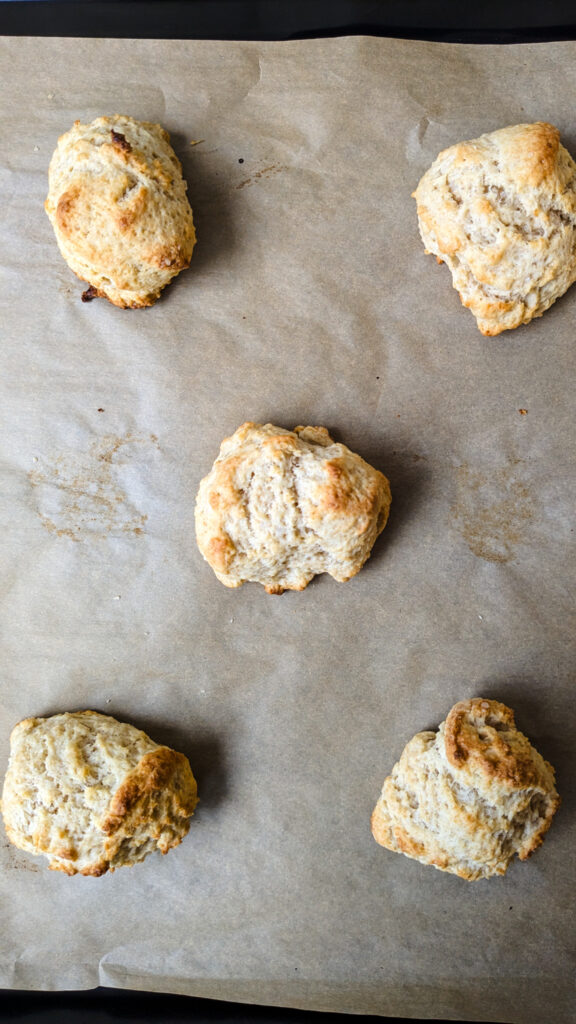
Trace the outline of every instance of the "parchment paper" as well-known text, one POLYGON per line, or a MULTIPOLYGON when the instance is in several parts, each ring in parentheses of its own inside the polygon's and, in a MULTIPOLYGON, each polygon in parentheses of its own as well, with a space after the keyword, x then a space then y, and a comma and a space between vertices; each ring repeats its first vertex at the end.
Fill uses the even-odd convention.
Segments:
POLYGON ((289 43, 237 43, 17 38, 2 40, 1 196, 0 773, 5 772, 10 729, 23 717, 91 707, 127 720, 189 754, 202 798, 187 841, 168 855, 99 879, 61 876, 0 840, 0 985, 18 988, 87 988, 98 984, 341 1011, 515 1022, 572 1020, 574 965, 574 458, 575 289, 535 323, 491 340, 483 338, 452 288, 448 271, 422 252, 411 191, 440 148, 519 121, 550 120, 576 155, 576 43, 490 47, 357 38, 289 43), (193 532, 194 493, 226 436, 247 419, 286 426, 321 424, 389 476, 393 494, 392 517, 364 571, 346 585, 321 577, 304 592, 271 597, 256 585, 224 589, 197 552, 193 532), (384 778, 415 731, 436 726, 456 700, 475 695, 498 698, 515 708, 518 725, 556 767, 563 805, 541 850, 501 878, 471 884, 379 848, 370 835, 369 818, 384 778), (120 311, 103 301, 81 303, 82 285, 62 262, 44 208, 47 166, 58 136, 74 122, 116 111, 165 124, 182 161, 199 234, 193 262, 150 311, 120 311))

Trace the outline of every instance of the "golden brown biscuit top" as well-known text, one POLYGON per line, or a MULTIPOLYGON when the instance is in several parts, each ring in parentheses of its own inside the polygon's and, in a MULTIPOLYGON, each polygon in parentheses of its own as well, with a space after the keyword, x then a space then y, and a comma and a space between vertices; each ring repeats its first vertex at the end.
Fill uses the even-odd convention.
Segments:
POLYGON ((541 782, 541 774, 534 759, 532 746, 527 738, 516 729, 513 710, 496 701, 475 698, 457 703, 447 716, 445 728, 445 748, 449 763, 455 768, 461 768, 466 764, 471 771, 482 773, 489 778, 513 787, 538 786, 541 782))

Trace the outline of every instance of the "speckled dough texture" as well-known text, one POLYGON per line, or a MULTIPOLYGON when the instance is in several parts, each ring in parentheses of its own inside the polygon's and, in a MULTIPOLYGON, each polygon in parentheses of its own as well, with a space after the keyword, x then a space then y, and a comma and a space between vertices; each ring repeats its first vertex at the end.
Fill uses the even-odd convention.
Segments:
POLYGON ((421 732, 411 739, 383 786, 382 792, 372 816, 372 832, 377 842, 387 848, 470 881, 504 874, 515 854, 523 861, 541 844, 560 801, 555 785, 554 770, 531 745, 528 739, 516 729, 513 712, 500 702, 475 698, 455 705, 437 732, 421 732))
POLYGON ((420 231, 426 250, 448 265, 463 304, 471 310, 483 335, 493 336, 540 317, 576 280, 576 164, 561 143, 558 130, 550 124, 539 122, 507 127, 443 150, 423 177, 415 190, 420 231))
POLYGON ((91 285, 84 298, 104 297, 117 306, 125 308, 147 307, 153 304, 167 284, 190 263, 195 240, 192 212, 186 195, 187 185, 182 176, 181 166, 171 146, 168 133, 158 124, 137 121, 126 116, 99 117, 90 124, 75 123, 72 129, 60 137, 49 167, 49 190, 45 208, 54 229, 61 254, 77 276, 91 285))
POLYGON ((47 855, 50 868, 67 873, 98 876, 122 866, 132 866, 157 849, 163 853, 180 843, 187 833, 197 800, 197 787, 187 757, 153 741, 143 731, 92 710, 24 720, 12 730, 10 759, 2 794, 1 808, 7 835, 16 846, 29 853, 47 855))
POLYGON ((247 422, 223 442, 212 471, 201 481, 196 502, 196 532, 199 549, 223 584, 236 588, 246 581, 262 583, 268 593, 277 594, 289 589, 302 591, 316 574, 328 573, 337 581, 347 581, 361 569, 370 554, 375 540, 387 522, 391 498, 387 478, 342 444, 334 443, 325 427, 297 427, 293 432, 270 424, 263 425, 247 422))

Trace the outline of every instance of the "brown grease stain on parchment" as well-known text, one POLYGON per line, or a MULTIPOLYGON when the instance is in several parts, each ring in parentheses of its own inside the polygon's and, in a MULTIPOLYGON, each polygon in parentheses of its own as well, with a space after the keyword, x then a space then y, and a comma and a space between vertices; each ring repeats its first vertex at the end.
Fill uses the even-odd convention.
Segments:
POLYGON ((259 170, 254 172, 251 177, 249 177, 243 180, 237 185, 234 187, 238 190, 254 184, 262 178, 268 178, 275 174, 279 173, 286 168, 276 163, 264 167, 259 170))
POLYGON ((488 561, 504 564, 514 557, 517 545, 524 541, 530 521, 534 515, 534 500, 529 488, 522 478, 522 459, 511 459, 503 466, 491 469, 475 470, 465 463, 457 469, 457 498, 451 509, 453 523, 468 545, 473 554, 488 561))
POLYGON ((37 862, 23 854, 10 842, 2 842, 2 848, 7 852, 7 864, 6 866, 8 870, 22 870, 37 873, 42 871, 42 867, 37 862))
POLYGON ((124 534, 141 535, 148 517, 133 505, 121 484, 119 467, 135 461, 152 448, 158 448, 158 438, 154 435, 141 436, 128 433, 124 436, 106 435, 93 442, 87 451, 70 450, 54 457, 42 459, 41 464, 29 472, 28 477, 36 493, 39 517, 45 529, 61 537, 66 536, 76 541, 124 534))

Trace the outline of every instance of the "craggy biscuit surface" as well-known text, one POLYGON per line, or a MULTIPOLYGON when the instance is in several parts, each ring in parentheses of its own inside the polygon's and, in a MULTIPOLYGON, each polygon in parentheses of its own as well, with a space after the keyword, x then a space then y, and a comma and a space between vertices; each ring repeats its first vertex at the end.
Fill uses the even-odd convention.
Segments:
POLYGON ((415 192, 420 230, 425 249, 447 264, 463 304, 471 310, 482 333, 491 337, 541 316, 576 280, 576 164, 559 139, 559 131, 550 124, 538 122, 504 128, 444 150, 422 178, 415 192))
POLYGON ((391 500, 388 479, 345 446, 334 442, 324 427, 296 427, 293 432, 270 424, 263 425, 247 422, 223 442, 212 471, 201 481, 196 502, 196 533, 199 549, 223 584, 236 588, 246 581, 262 583, 269 594, 278 594, 287 589, 303 590, 316 573, 329 573, 335 580, 346 581, 356 574, 368 558, 376 538, 386 524, 391 500))
POLYGON ((126 116, 99 117, 90 124, 75 123, 72 129, 60 137, 49 167, 49 192, 45 205, 62 255, 72 270, 91 285, 82 298, 104 297, 118 307, 145 307, 154 304, 163 289, 178 273, 189 265, 195 241, 193 220, 179 161, 171 147, 168 133, 158 124, 137 121, 126 116))
POLYGON ((143 731, 92 710, 24 720, 12 730, 10 760, 2 795, 1 808, 7 835, 16 846, 30 853, 47 855, 50 868, 68 873, 98 876, 122 866, 131 866, 158 849, 163 853, 178 845, 187 833, 197 800, 196 784, 187 757, 152 741, 143 731))
POLYGON ((531 745, 528 739, 516 729, 513 712, 502 703, 476 698, 455 705, 437 732, 420 732, 407 745, 384 785, 372 817, 372 832, 377 842, 389 849, 469 880, 504 874, 515 854, 523 861, 541 844, 560 801, 555 788, 554 770, 531 745))

